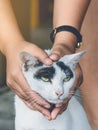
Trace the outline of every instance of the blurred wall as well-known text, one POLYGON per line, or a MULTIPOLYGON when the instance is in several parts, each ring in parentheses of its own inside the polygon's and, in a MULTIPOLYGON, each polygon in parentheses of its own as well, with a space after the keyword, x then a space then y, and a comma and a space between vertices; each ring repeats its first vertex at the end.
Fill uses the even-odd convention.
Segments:
POLYGON ((53 0, 31 0, 31 27, 33 28, 37 28, 47 25, 49 26, 49 21, 52 20, 52 13, 53 5, 52 7, 53 3, 53 0))
MULTIPOLYGON (((12 3, 15 14, 19 25, 21 31, 26 40, 29 40, 30 38, 30 0, 12 0, 12 3)), ((3 86, 5 83, 5 61, 4 57, 0 52, 0 86, 3 86)))
POLYGON ((5 60, 4 56, 0 53, 0 87, 5 84, 5 60))
POLYGON ((30 6, 31 0, 12 0, 13 7, 17 20, 21 31, 24 37, 28 40, 29 40, 30 36, 30 6))

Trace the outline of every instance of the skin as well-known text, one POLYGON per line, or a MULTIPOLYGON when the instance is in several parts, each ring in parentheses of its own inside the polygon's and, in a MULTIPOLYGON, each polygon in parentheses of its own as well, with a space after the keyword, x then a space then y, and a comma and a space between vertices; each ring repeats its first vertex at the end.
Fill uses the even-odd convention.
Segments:
POLYGON ((97 35, 98 29, 95 23, 98 18, 96 14, 97 10, 98 12, 98 6, 97 8, 98 2, 97 0, 94 1, 91 2, 91 3, 88 11, 84 22, 82 28, 81 33, 83 34, 84 40, 83 44, 79 50, 80 51, 85 49, 86 51, 87 49, 87 53, 83 59, 80 63, 83 71, 84 76, 84 81, 80 88, 81 88, 81 92, 84 105, 84 107, 86 111, 88 118, 93 130, 97 130, 98 128, 98 92, 98 81, 97 83, 98 77, 98 53, 97 55, 98 49, 98 37, 97 35), (94 4, 94 9, 93 7, 94 4))
MULTIPOLYGON (((52 54, 49 56, 41 49, 34 44, 35 43, 32 44, 26 41, 23 37, 20 31, 15 17, 11 6, 11 0, 0 0, 0 48, 1 52, 5 55, 7 63, 6 71, 7 73, 7 83, 10 88, 22 99, 29 108, 40 111, 48 120, 52 120, 54 119, 66 109, 69 99, 64 101, 63 103, 57 105, 55 109, 50 113, 47 108, 51 107, 50 106, 47 102, 40 97, 40 96, 30 89, 22 74, 19 64, 18 56, 20 51, 26 51, 30 53, 34 56, 36 57, 42 62, 47 65, 51 65, 53 62, 57 60, 64 55, 67 54, 75 53, 76 49, 75 50, 76 39, 77 41, 76 36, 71 33, 67 32, 61 32, 56 34, 55 40, 52 49, 52 54)), ((53 24, 53 28, 57 27, 61 25, 70 25, 75 27, 76 28, 80 31, 83 20, 89 4, 91 0, 86 0, 81 1, 77 0, 61 0, 63 1, 58 0, 54 0, 54 9, 53 24)), ((82 96, 83 94, 86 96, 83 96, 84 106, 86 110, 88 117, 89 120, 93 129, 93 130, 97 130, 98 128, 97 122, 98 118, 96 103, 96 102, 91 101, 90 103, 88 98, 89 94, 90 93, 85 94, 85 90, 88 90, 90 85, 89 78, 86 83, 85 80, 85 76, 83 84, 84 86, 81 90, 82 96), (96 110, 96 112, 92 107, 91 103, 95 106, 96 110)), ((82 83, 82 72, 80 66, 78 66, 76 71, 76 75, 77 74, 75 83, 73 87, 74 88, 82 83)), ((86 77, 91 74, 89 74, 87 69, 85 70, 85 60, 80 64, 84 65, 82 67, 83 73, 86 72, 86 77)), ((95 92, 93 91, 93 98, 97 100, 97 95, 94 95, 95 92)), ((94 82, 95 84, 95 80, 92 81, 92 86, 94 82)), ((85 44, 82 49, 86 48, 85 44)), ((93 89, 91 86, 91 90, 94 90, 93 89)), ((95 63, 93 62, 91 61, 91 63, 95 63)))

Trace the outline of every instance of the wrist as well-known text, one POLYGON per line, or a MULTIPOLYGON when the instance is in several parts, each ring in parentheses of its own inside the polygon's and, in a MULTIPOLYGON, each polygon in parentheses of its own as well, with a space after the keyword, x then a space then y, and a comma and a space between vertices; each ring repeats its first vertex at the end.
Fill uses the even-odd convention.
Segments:
POLYGON ((56 34, 54 42, 55 45, 60 44, 64 44, 62 45, 66 47, 64 48, 66 48, 72 53, 74 53, 76 51, 76 47, 77 39, 75 35, 69 32, 63 32, 65 31, 61 32, 60 32, 56 34))
POLYGON ((73 27, 75 26, 65 25, 61 25, 63 26, 59 26, 52 30, 52 32, 50 34, 50 39, 52 43, 56 42, 57 44, 57 42, 61 43, 59 42, 64 43, 70 43, 65 46, 70 47, 74 49, 75 48, 80 48, 82 41, 82 37, 80 33, 77 29, 78 28, 73 27))
POLYGON ((20 38, 16 40, 15 39, 13 40, 6 41, 2 42, 2 44, 0 48, 2 53, 6 56, 9 52, 18 48, 19 47, 21 47, 23 42, 25 41, 23 37, 20 38))

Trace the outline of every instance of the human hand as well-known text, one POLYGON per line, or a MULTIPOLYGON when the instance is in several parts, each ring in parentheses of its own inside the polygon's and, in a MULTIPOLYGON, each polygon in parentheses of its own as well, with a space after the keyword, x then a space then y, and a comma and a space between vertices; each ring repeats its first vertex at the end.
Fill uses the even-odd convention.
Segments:
MULTIPOLYGON (((56 105, 52 112, 51 113, 51 117, 52 121, 54 118, 55 120, 58 115, 63 113, 67 108, 68 103, 74 93, 78 86, 79 87, 80 86, 83 80, 83 76, 81 68, 78 63, 76 70, 75 69, 76 77, 76 78, 73 86, 71 90, 70 89, 70 93, 67 99, 66 99, 61 103, 56 105)), ((75 51, 71 51, 74 49, 71 49, 64 44, 55 44, 53 47, 52 52, 50 56, 50 58, 54 61, 59 60, 62 56, 66 54, 70 54, 74 52, 75 51)))
POLYGON ((18 57, 19 57, 19 53, 22 51, 26 51, 30 53, 34 56, 36 57, 45 64, 47 65, 52 64, 52 60, 50 60, 47 54, 42 50, 35 45, 33 44, 31 44, 25 41, 21 41, 19 44, 15 44, 12 46, 8 48, 7 49, 6 53, 5 53, 7 64, 7 85, 17 94, 30 109, 36 110, 40 112, 48 119, 50 119, 50 113, 47 108, 51 107, 50 106, 50 104, 49 104, 38 95, 38 94, 31 90, 24 77, 21 71, 21 70, 18 57))

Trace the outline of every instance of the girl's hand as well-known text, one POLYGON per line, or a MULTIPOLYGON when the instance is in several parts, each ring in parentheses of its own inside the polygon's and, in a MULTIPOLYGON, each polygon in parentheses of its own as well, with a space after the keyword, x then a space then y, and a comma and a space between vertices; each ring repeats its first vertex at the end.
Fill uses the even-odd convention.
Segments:
POLYGON ((51 65, 52 63, 52 61, 45 52, 35 45, 25 41, 21 41, 17 46, 17 43, 15 47, 15 43, 12 47, 8 48, 6 54, 5 53, 7 64, 7 71, 6 69, 7 75, 7 85, 19 96, 28 107, 34 110, 38 110, 39 111, 48 119, 52 118, 50 117, 50 113, 47 108, 51 107, 50 106, 46 101, 41 98, 38 94, 31 90, 24 77, 21 70, 19 60, 19 53, 22 51, 26 51, 30 53, 34 56, 36 57, 42 62, 47 65, 51 65))

